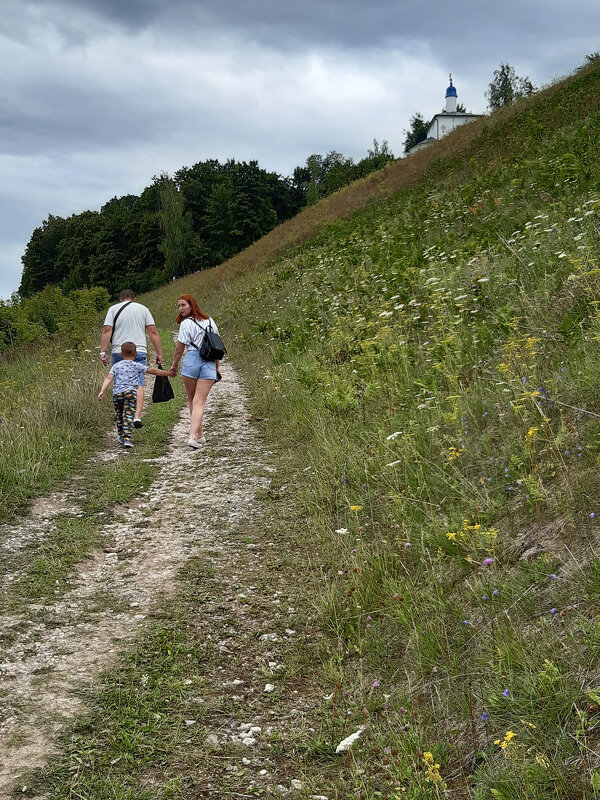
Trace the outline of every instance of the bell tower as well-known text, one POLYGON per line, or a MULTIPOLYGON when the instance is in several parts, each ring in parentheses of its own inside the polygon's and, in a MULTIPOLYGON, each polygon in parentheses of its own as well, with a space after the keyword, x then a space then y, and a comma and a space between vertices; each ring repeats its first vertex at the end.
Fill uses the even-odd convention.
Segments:
POLYGON ((455 87, 453 86, 451 73, 449 77, 450 81, 450 84, 446 91, 445 98, 446 102, 445 113, 455 113, 457 106, 457 92, 455 87))

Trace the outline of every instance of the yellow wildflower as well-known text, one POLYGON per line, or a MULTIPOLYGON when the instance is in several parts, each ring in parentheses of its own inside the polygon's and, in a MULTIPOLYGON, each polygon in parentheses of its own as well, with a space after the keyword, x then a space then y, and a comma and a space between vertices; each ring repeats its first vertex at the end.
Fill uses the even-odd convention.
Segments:
POLYGON ((531 443, 534 439, 538 430, 539 430, 538 426, 531 426, 528 431, 525 438, 526 443, 531 443))
POLYGON ((425 768, 425 780, 439 787, 445 792, 446 785, 440 774, 440 764, 436 763, 431 752, 424 752, 422 759, 423 764, 425 768))
POLYGON ((449 449, 449 453, 447 457, 447 461, 449 462, 460 457, 461 453, 463 452, 463 448, 456 448, 452 446, 449 449))
POLYGON ((363 507, 359 505, 351 505, 350 508, 350 510, 357 512, 363 510, 363 507))
POLYGON ((509 745, 512 740, 516 735, 513 731, 507 731, 504 738, 501 743, 499 740, 495 740, 495 744, 499 744, 500 748, 501 747, 505 752, 509 745))

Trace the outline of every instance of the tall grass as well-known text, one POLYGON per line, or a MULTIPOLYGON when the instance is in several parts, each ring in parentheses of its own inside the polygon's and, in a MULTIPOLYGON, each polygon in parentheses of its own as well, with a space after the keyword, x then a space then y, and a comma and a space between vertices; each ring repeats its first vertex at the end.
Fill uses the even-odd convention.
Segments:
MULTIPOLYGON (((598 725, 597 627, 600 415, 599 360, 600 150, 600 70, 585 71, 528 103, 484 121, 423 156, 418 186, 407 177, 415 161, 398 164, 396 176, 408 167, 402 190, 345 221, 329 222, 318 236, 269 268, 231 279, 264 257, 259 248, 208 275, 190 276, 152 299, 172 306, 176 294, 192 290, 217 315, 233 354, 247 374, 257 414, 284 440, 302 445, 297 479, 305 486, 306 523, 318 553, 312 566, 323 570, 322 622, 330 637, 339 680, 349 693, 368 699, 386 694, 386 713, 371 716, 371 737, 350 776, 349 797, 440 797, 448 787, 458 796, 485 798, 592 797, 600 783, 595 737, 598 725)), ((329 219, 326 205, 310 211, 322 224, 329 219)), ((371 180, 390 181, 390 171, 371 180)))
POLYGON ((97 400, 98 386, 104 371, 95 350, 80 351, 47 346, 38 349, 35 353, 12 354, 12 361, 0 367, 0 445, 2 456, 0 463, 0 518, 8 519, 30 499, 56 486, 58 480, 75 468, 97 443, 109 424, 110 412, 106 403, 102 408, 97 400))

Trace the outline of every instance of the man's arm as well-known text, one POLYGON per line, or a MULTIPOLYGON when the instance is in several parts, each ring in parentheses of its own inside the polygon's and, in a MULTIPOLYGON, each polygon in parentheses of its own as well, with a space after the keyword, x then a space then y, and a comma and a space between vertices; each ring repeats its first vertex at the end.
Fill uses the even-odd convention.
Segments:
POLYGON ((100 356, 103 364, 106 365, 108 364, 108 357, 106 353, 107 348, 110 342, 111 335, 113 328, 109 325, 104 325, 102 329, 100 349, 100 356))
POLYGON ((156 325, 147 325, 146 329, 153 345, 156 351, 156 364, 162 364, 163 360, 162 349, 162 345, 158 331, 156 325))

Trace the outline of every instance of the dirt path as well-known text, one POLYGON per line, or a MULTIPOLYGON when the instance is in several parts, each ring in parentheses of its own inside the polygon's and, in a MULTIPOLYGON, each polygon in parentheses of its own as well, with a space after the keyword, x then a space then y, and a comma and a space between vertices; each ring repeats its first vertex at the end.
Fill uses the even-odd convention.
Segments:
MULTIPOLYGON (((161 460, 160 474, 147 493, 109 519, 105 530, 111 546, 95 552, 77 567, 73 588, 55 602, 32 608, 28 617, 6 617, 0 626, 0 641, 5 643, 0 656, 0 797, 6 798, 28 769, 44 766, 53 751, 55 738, 73 717, 85 710, 79 694, 95 685, 101 672, 111 666, 143 628, 145 621, 160 600, 175 591, 175 574, 190 556, 203 553, 228 573, 226 595, 233 585, 240 594, 252 583, 252 565, 259 556, 252 545, 241 544, 247 569, 231 574, 235 556, 220 536, 251 516, 258 491, 267 488, 274 469, 259 437, 246 420, 245 396, 237 372, 229 365, 222 381, 211 393, 206 421, 208 445, 196 453, 186 446, 187 409, 176 426, 168 453, 161 460), (110 608, 98 600, 110 594, 110 608)), ((20 542, 43 536, 56 512, 68 510, 78 514, 76 490, 71 496, 56 495, 37 502, 33 514, 4 538, 4 546, 18 548, 20 542)))

